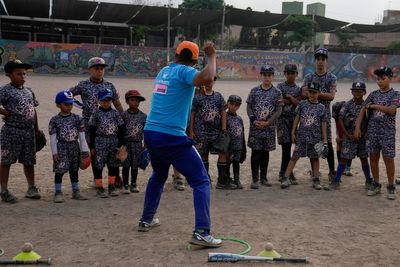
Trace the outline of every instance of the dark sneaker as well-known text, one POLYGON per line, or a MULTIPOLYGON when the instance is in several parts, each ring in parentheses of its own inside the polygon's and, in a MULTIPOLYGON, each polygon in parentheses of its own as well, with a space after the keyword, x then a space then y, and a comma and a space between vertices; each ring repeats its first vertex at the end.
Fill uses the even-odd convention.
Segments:
POLYGON ((298 185, 298 182, 296 178, 292 173, 289 177, 290 184, 293 185, 298 185))
POLYGON ((218 189, 229 190, 233 190, 237 188, 238 187, 234 184, 228 183, 229 184, 224 184, 217 182, 216 187, 214 188, 218 189))
POLYGON ((367 193, 368 196, 373 196, 378 194, 381 193, 381 184, 374 181, 373 181, 367 193))
POLYGON ((6 189, 6 190, 0 193, 1 199, 4 202, 8 203, 13 204, 17 202, 17 198, 11 193, 6 189))
POLYGON ((143 221, 139 221, 138 232, 146 232, 150 231, 153 227, 156 227, 160 225, 159 219, 154 217, 151 223, 148 223, 143 221))
POLYGON ((198 233, 200 232, 194 231, 192 237, 190 241, 190 243, 196 245, 206 247, 216 248, 221 246, 222 245, 222 241, 221 239, 217 239, 210 235, 209 233, 202 234, 198 233))
POLYGON ((280 187, 283 189, 288 188, 290 185, 290 181, 288 177, 284 177, 281 179, 281 183, 280 187))
POLYGON ((372 180, 366 180, 365 183, 365 189, 368 190, 370 189, 372 184, 372 180))
POLYGON ((62 192, 57 192, 59 193, 55 193, 53 201, 55 202, 53 203, 63 203, 64 201, 64 197, 62 192))
POLYGON ((324 187, 324 190, 328 190, 326 191, 332 190, 336 190, 340 189, 340 183, 335 181, 331 181, 329 185, 324 187))
POLYGON ((243 187, 239 179, 235 180, 234 181, 235 186, 236 184, 236 189, 243 189, 243 187))
POLYGON ((97 187, 96 197, 101 198, 108 198, 107 194, 106 194, 104 189, 103 187, 99 187, 98 189, 97 187))
POLYGON ((252 182, 250 188, 253 189, 259 189, 259 183, 257 182, 252 182))
POLYGON ((175 189, 179 191, 184 191, 185 189, 185 187, 182 177, 178 176, 173 176, 173 180, 174 188, 175 189))
POLYGON ((116 191, 116 190, 115 186, 109 186, 108 189, 108 195, 112 197, 115 197, 119 195, 116 191))
POLYGON ((328 178, 330 182, 335 180, 336 176, 336 170, 335 172, 331 172, 328 174, 328 178))
POLYGON ((396 198, 396 190, 394 185, 388 185, 387 188, 387 194, 388 192, 387 198, 390 200, 395 200, 396 198))
POLYGON ((317 190, 321 190, 322 188, 321 184, 320 183, 320 179, 317 177, 313 179, 313 182, 312 187, 317 190))
POLYGON ((139 193, 140 192, 136 185, 137 184, 131 184, 130 187, 130 192, 133 193, 139 193))
POLYGON ((77 190, 72 192, 72 196, 71 198, 75 200, 88 200, 88 198, 80 193, 80 190, 77 190))
POLYGON ((266 187, 271 187, 272 186, 271 182, 270 184, 266 178, 265 180, 261 180, 260 183, 262 185, 266 187))
POLYGON ((25 195, 26 198, 35 199, 40 199, 41 196, 40 196, 38 188, 36 186, 33 186, 29 187, 25 195))

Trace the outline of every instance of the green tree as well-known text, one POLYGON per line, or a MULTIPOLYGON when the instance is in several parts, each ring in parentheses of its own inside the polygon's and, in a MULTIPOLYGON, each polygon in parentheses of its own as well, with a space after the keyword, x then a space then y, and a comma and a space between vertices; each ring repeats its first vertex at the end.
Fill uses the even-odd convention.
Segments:
POLYGON ((223 8, 224 2, 223 0, 183 0, 182 4, 178 6, 180 7, 178 8, 186 8, 197 9, 201 9, 218 10, 223 8))
POLYGON ((351 46, 358 46, 359 44, 360 43, 356 41, 356 39, 361 38, 363 38, 363 36, 355 31, 355 30, 348 28, 344 28, 346 29, 342 29, 334 33, 338 39, 339 46, 344 47, 342 48, 347 48, 351 46))
POLYGON ((291 32, 291 34, 288 34, 287 39, 292 45, 296 46, 300 46, 306 42, 310 42, 314 34, 316 24, 312 19, 306 16, 300 15, 290 15, 280 28, 291 32))
POLYGON ((394 53, 400 53, 400 42, 398 41, 393 41, 395 42, 391 42, 386 48, 386 51, 394 53))

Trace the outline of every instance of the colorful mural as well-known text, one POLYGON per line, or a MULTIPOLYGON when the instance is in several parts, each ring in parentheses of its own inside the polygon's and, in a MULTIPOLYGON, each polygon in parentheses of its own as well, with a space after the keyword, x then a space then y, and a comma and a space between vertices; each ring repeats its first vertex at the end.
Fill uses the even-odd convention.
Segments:
MULTIPOLYGON (((31 64, 35 73, 50 74, 65 74, 74 75, 87 74, 87 60, 94 56, 102 56, 108 64, 107 75, 123 76, 154 77, 157 73, 166 63, 167 48, 104 45, 86 44, 66 44, 18 41, 0 39, 0 64, 12 59, 18 58, 31 64)), ((283 79, 283 66, 288 63, 298 64, 300 77, 314 70, 314 59, 312 54, 266 51, 234 50, 232 51, 218 51, 218 74, 221 78, 234 79, 256 79, 261 65, 268 64, 275 68, 277 81, 283 79)), ((349 53, 333 53, 329 53, 329 70, 335 74, 340 80, 352 80, 356 79, 369 80, 374 80, 373 70, 382 65, 388 65, 392 67, 395 74, 395 81, 400 82, 400 55, 357 54, 349 53)), ((173 59, 173 50, 171 49, 171 59, 173 59)))

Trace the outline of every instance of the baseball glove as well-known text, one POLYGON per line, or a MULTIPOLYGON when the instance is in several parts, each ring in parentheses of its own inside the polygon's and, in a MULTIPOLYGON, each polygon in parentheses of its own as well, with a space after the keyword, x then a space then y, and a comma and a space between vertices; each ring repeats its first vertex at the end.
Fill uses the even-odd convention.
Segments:
POLYGON ((150 162, 150 154, 148 150, 149 149, 144 149, 140 155, 139 158, 138 163, 138 167, 143 170, 145 170, 149 164, 150 162))
POLYGON ((230 139, 229 133, 226 131, 222 131, 218 137, 214 142, 212 146, 217 152, 224 153, 228 152, 229 147, 230 139))
POLYGON ((47 141, 44 132, 41 130, 37 131, 35 134, 36 153, 42 150, 46 144, 47 141))
POLYGON ((120 161, 120 162, 124 162, 127 158, 128 157, 128 153, 127 149, 125 145, 122 145, 117 151, 116 155, 116 159, 120 161))
POLYGON ((324 158, 322 159, 326 159, 328 155, 328 145, 323 143, 324 142, 320 142, 316 144, 315 143, 314 148, 319 157, 324 158))
POLYGON ((80 169, 84 170, 88 168, 90 166, 91 162, 91 156, 89 152, 81 152, 80 159, 80 166, 79 164, 80 169))

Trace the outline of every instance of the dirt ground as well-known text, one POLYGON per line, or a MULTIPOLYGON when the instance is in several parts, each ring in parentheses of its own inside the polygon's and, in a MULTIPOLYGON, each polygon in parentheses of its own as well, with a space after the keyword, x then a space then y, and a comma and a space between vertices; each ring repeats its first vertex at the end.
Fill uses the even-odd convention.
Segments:
MULTIPOLYGON (((62 204, 52 203, 52 197, 54 192, 51 154, 49 145, 37 155, 36 179, 43 198, 37 202, 23 198, 26 185, 21 165, 14 165, 11 171, 9 188, 20 199, 17 205, 0 204, 0 247, 6 251, 0 259, 11 258, 18 253, 24 242, 32 242, 35 250, 44 257, 53 257, 54 266, 230 266, 231 263, 215 264, 207 262, 207 252, 228 252, 237 253, 243 250, 242 245, 228 241, 220 249, 191 251, 186 249, 194 223, 192 193, 189 187, 183 193, 173 190, 170 179, 165 188, 158 214, 162 225, 147 233, 137 233, 137 225, 142 209, 145 185, 152 170, 140 171, 138 180, 141 193, 97 200, 92 185, 90 169, 80 172, 81 190, 92 199, 82 202, 72 201, 69 178, 64 178, 63 188, 67 201, 62 204)), ((302 158, 294 171, 301 184, 282 191, 277 180, 280 163, 280 149, 277 145, 277 150, 271 153, 268 176, 273 183, 273 188, 248 189, 251 179, 249 158, 241 167, 241 178, 245 190, 227 191, 212 190, 212 232, 218 236, 230 236, 245 240, 254 247, 248 255, 255 255, 262 250, 265 242, 272 242, 279 253, 286 257, 309 257, 311 262, 308 266, 399 266, 400 228, 400 200, 390 201, 386 199, 386 190, 380 195, 368 198, 362 184, 364 179, 358 159, 353 164, 354 177, 343 177, 341 190, 333 192, 312 190, 308 176, 309 162, 302 158)), ((26 85, 33 89, 40 103, 38 114, 41 128, 47 132, 48 120, 58 112, 53 100, 56 92, 74 86, 82 77, 29 76, 26 85)), ((129 89, 138 88, 147 99, 141 107, 144 112, 148 111, 153 80, 110 78, 122 95, 129 89)), ((251 88, 256 85, 258 81, 217 81, 215 89, 227 97, 231 94, 238 94, 245 100, 251 88)), ((336 100, 350 99, 350 83, 339 83, 336 100)), ((216 157, 211 156, 210 175, 216 180, 216 157)), ((327 183, 327 164, 324 160, 321 165, 323 183, 327 183)), ((258 266, 265 263, 239 262, 234 266, 258 266)), ((381 180, 386 186, 386 172, 381 162, 381 180)), ((240 113, 244 119, 248 132, 248 121, 245 116, 245 107, 241 106, 240 113)), ((3 75, 0 79, 1 85, 9 81, 3 75)), ((371 82, 369 92, 376 87, 371 82)), ((275 264, 286 266, 291 264, 275 264)))

